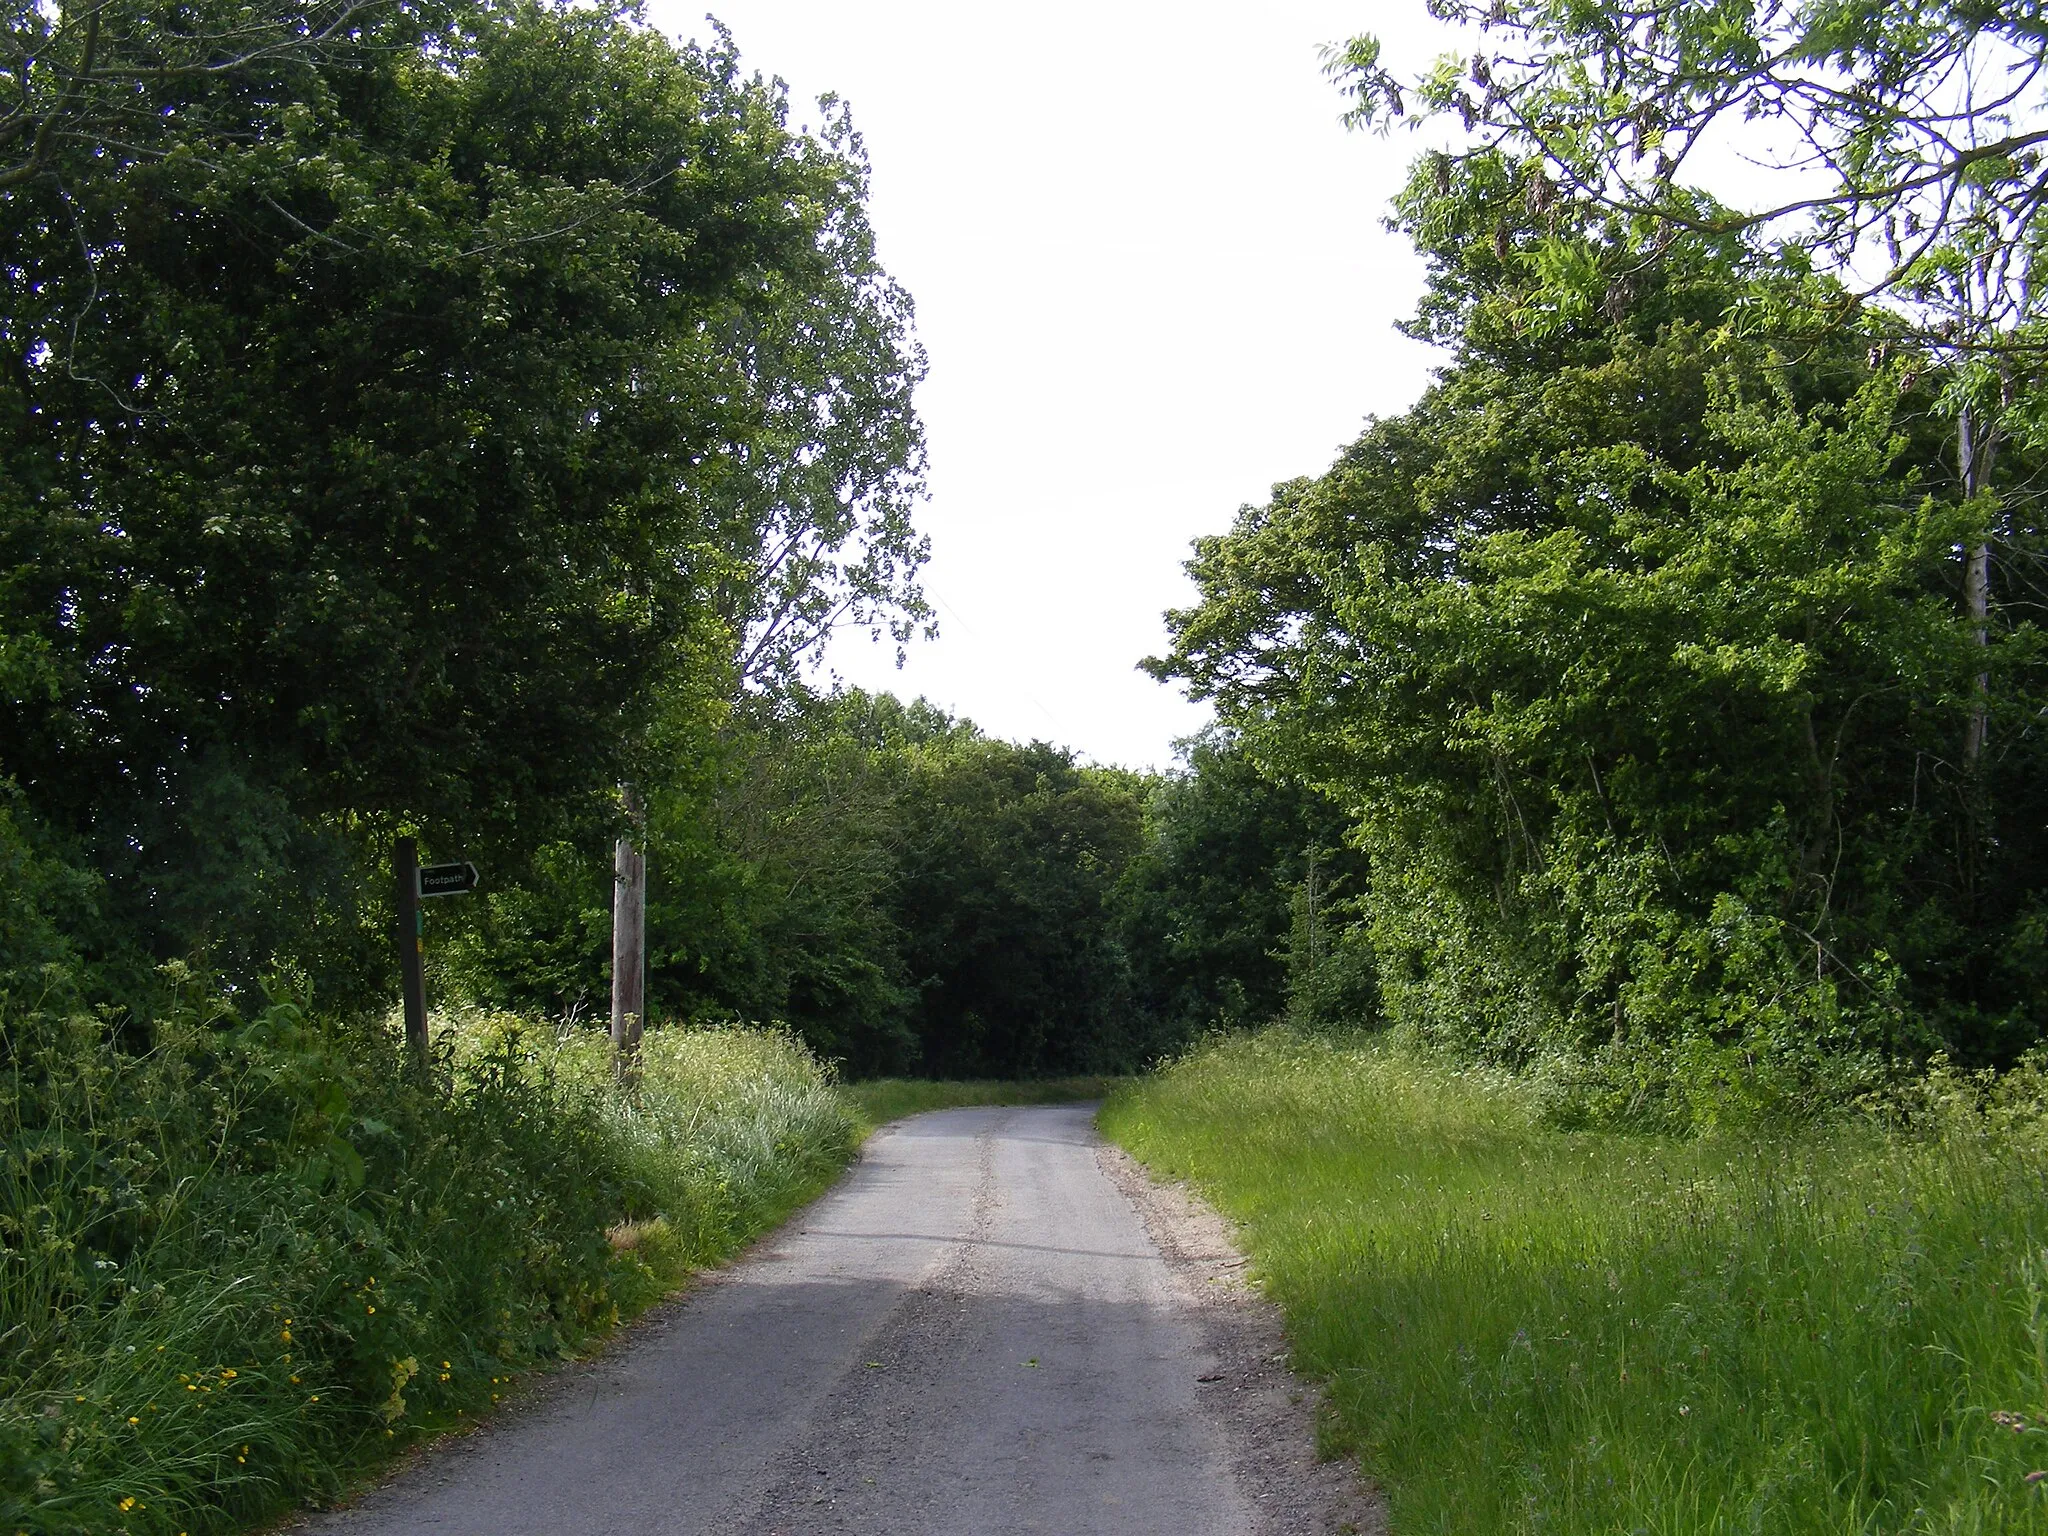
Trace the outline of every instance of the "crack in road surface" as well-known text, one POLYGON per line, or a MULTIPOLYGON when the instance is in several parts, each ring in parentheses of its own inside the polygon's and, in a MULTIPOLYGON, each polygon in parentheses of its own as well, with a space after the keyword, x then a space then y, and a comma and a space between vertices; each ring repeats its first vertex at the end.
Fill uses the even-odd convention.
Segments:
POLYGON ((1090 1105, 932 1112, 877 1132, 850 1176, 775 1237, 660 1312, 606 1357, 544 1385, 522 1409, 424 1456, 352 1507, 307 1522, 306 1536, 568 1536, 629 1531, 667 1536, 1022 1536, 1277 1536, 1379 1528, 1378 1511, 1343 1463, 1313 1463, 1311 1406, 1284 1367, 1271 1310, 1244 1285, 1220 1223, 1185 1196, 1154 1190, 1129 1161, 1098 1143, 1090 1105))

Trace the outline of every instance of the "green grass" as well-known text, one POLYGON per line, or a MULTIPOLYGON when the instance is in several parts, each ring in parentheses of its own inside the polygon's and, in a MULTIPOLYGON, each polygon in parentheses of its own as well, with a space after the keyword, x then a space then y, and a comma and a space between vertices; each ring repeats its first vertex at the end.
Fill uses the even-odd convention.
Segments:
POLYGON ((1103 1098, 1127 1079, 1118 1077, 1086 1076, 1066 1078, 1010 1081, 1002 1080, 969 1080, 947 1081, 896 1078, 867 1080, 844 1085, 841 1092, 870 1129, 913 1114, 938 1109, 992 1105, 1028 1105, 1079 1102, 1103 1098))
POLYGON ((1965 1084, 1935 1084, 1909 1133, 1866 1125, 1766 1139, 1727 1136, 1686 1141, 1547 1130, 1527 1089, 1508 1079, 1424 1064, 1386 1045, 1321 1043, 1277 1032, 1215 1043, 1110 1098, 1102 1128, 1163 1174, 1188 1178, 1241 1225, 1256 1271, 1287 1314, 1297 1367, 1330 1382, 1329 1448, 1357 1454, 1388 1491, 1395 1536, 1434 1532, 1920 1532, 2037 1533, 2047 1527, 2048 1467, 2048 1125, 2035 1100, 1986 1108, 1965 1084))
POLYGON ((564 1037, 533 1030, 515 1016, 483 1015, 464 1020, 456 1037, 458 1061, 483 1056, 509 1031, 552 1080, 589 1096, 598 1109, 606 1141, 640 1190, 635 1207, 659 1214, 613 1231, 613 1242, 631 1241, 664 1292, 687 1270, 719 1262, 820 1194, 841 1172, 857 1144, 862 1128, 817 1062, 795 1037, 779 1031, 743 1028, 650 1030, 643 1038, 637 1079, 630 1094, 613 1092, 613 1058, 607 1036, 587 1029, 564 1037))
POLYGON ((760 1030, 650 1033, 633 1093, 615 1091, 605 1041, 490 1016, 461 1020, 434 1083, 412 1082, 391 1032, 324 1023, 286 1004, 245 1022, 204 1008, 166 1025, 145 1055, 115 1048, 99 1020, 0 1011, 0 1531, 52 1536, 231 1532, 301 1501, 331 1497, 409 1441, 485 1414, 523 1372, 578 1351, 674 1286, 690 1267, 717 1261, 822 1189, 855 1151, 862 1129, 816 1060, 786 1036, 760 1030))

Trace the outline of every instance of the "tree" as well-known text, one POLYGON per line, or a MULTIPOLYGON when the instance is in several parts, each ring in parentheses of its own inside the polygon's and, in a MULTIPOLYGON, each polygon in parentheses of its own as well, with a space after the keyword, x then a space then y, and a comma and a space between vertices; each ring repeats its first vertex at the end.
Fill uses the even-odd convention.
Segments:
POLYGON ((1502 1059, 1687 1037, 1767 1059, 1870 1045, 2005 1060, 2048 1027, 2031 981, 2048 873, 2040 826, 2039 637, 2023 626, 1992 652, 2006 753, 1973 784, 1952 753, 1971 702, 1976 646, 1949 606, 1946 562, 1969 513, 1917 483, 1940 472, 1937 440, 1910 429, 1928 401, 1845 343, 1791 357, 1687 319, 1626 326, 1580 321, 1542 357, 1469 355, 1404 416, 1374 424, 1325 477, 1283 484, 1224 537, 1200 541, 1192 567, 1202 601, 1170 616, 1175 648, 1154 669, 1210 699, 1266 771, 1311 783, 1345 808, 1371 861, 1364 911, 1388 1015, 1405 1026, 1502 1059), (1987 857, 1970 831, 1973 795, 1987 794, 2006 834, 1987 857))
POLYGON ((0 54, 5 105, 0 116, 0 191, 41 180, 63 184, 74 176, 95 176, 109 158, 117 165, 158 158, 192 142, 191 106, 208 101, 220 81, 282 101, 296 85, 316 80, 322 68, 360 57, 363 47, 403 45, 431 32, 441 8, 388 0, 268 0, 253 6, 189 5, 174 9, 122 0, 63 0, 51 5, 22 5, 0 54))
MULTIPOLYGON (((649 1009, 663 1019, 780 1021, 851 1074, 1013 1075, 1129 1068, 1184 1035, 1161 1036, 1156 1014, 1134 1007, 1118 891, 1142 836, 1142 807, 1152 786, 1130 774, 1078 766, 1068 751, 1000 742, 928 705, 849 690, 822 697, 799 692, 720 705, 722 727, 708 750, 691 728, 670 723, 659 740, 678 749, 647 774, 649 1009)), ((605 865, 593 843, 585 852, 566 846, 528 881, 489 893, 474 909, 475 925, 448 957, 457 984, 481 1000, 566 1012, 603 991, 605 865)))
POLYGON ((1338 808, 1300 785, 1268 778, 1229 730, 1214 727, 1182 744, 1183 765, 1156 784, 1146 805, 1143 844, 1124 871, 1115 900, 1119 935, 1130 958, 1139 1010, 1152 1018, 1161 1045, 1177 1045, 1207 1028, 1263 1025, 1288 1011, 1294 911, 1308 891, 1312 863, 1317 901, 1324 907, 1363 882, 1358 860, 1342 844, 1347 822, 1338 808))
MULTIPOLYGON (((2041 52, 2048 25, 2037 2, 1983 5, 1970 0, 1833 0, 1810 4, 1664 0, 1614 8, 1553 0, 1432 0, 1432 13, 1480 33, 1470 61, 1447 55, 1416 87, 1422 116, 1458 118, 1462 148, 1425 157, 1406 199, 1409 220, 1427 224, 1432 202, 1487 202, 1504 261, 1517 238, 1510 200, 1541 216, 1562 201, 1613 216, 1605 303, 1625 309, 1635 287, 1680 236, 1741 237, 1795 271, 1833 274, 1847 283, 1768 287, 1750 300, 1770 328, 1867 325, 1854 293, 1891 300, 1894 312, 1872 340, 1873 360, 1903 342, 1944 367, 1943 408, 1955 424, 1956 488, 1983 526, 1963 547, 1963 605, 1980 648, 1990 646, 1997 603, 1991 549, 2025 542, 1991 495, 1997 450, 2008 433, 2039 434, 2034 405, 2011 409, 2037 371, 2044 343, 2035 307, 2048 222, 2048 61, 2041 52), (1740 178, 1755 200, 1734 207, 1693 179, 1704 162, 1733 150, 1765 168, 1740 178)), ((1407 114, 1409 98, 1381 63, 1377 42, 1361 37, 1333 55, 1330 66, 1354 98, 1353 121, 1388 123, 1407 114)), ((1588 275, 1587 248, 1548 231, 1534 242, 1533 288, 1588 275)), ((1962 759, 1974 769, 1987 744, 1989 664, 1963 734, 1962 759)))
MULTIPOLYGON (((97 154, 83 106, 48 107, 47 164, 10 189, 1 239, 8 434, 0 443, 0 620, 10 684, 0 715, 0 765, 54 836, 103 876, 128 932, 159 957, 207 943, 246 975, 330 917, 344 927, 363 852, 402 820, 433 842, 496 849, 502 868, 582 826, 631 770, 674 679, 692 667, 784 669, 836 618, 915 617, 921 544, 907 521, 921 454, 907 301, 875 264, 857 141, 838 112, 819 137, 790 132, 780 88, 743 74, 729 44, 680 49, 621 12, 527 4, 450 8, 425 36, 419 12, 369 6, 285 56, 256 50, 232 69, 145 73, 124 87, 162 122, 136 154, 97 154)), ((200 8, 192 36, 225 37, 241 12, 200 8)), ((250 24, 303 34, 313 11, 276 11, 250 24)))
POLYGON ((904 975, 916 993, 910 1021, 920 1047, 920 1069, 934 1076, 1016 1076, 1127 1069, 1142 1055, 1143 1035, 1131 1010, 1126 959, 1113 931, 1112 895, 1141 838, 1142 784, 1130 774, 1078 766, 1071 753, 1042 742, 1024 745, 975 739, 915 754, 899 812, 902 843, 890 908, 903 940, 904 975))
MULTIPOLYGON (((1972 0, 1831 0, 1810 4, 1659 0, 1625 6, 1588 6, 1560 0, 1432 0, 1432 14, 1480 33, 1470 61, 1446 55, 1415 88, 1423 117, 1456 116, 1468 138, 1449 166, 1505 157, 1528 178, 1529 196, 1544 198, 1537 182, 1649 226, 1653 240, 1681 230, 1710 235, 1749 232, 1823 255, 1846 272, 1877 248, 1886 256, 1870 290, 1911 293, 1959 241, 1985 263, 2002 306, 2023 306, 2041 256, 2041 219, 2048 206, 2048 67, 2040 48, 2048 25, 2037 3, 1983 5, 1972 0), (1715 150, 1733 147, 1786 174, 1743 177, 1759 194, 1749 207, 1733 207, 1685 178, 1715 150)), ((1409 97, 1383 65, 1377 41, 1363 36, 1331 55, 1331 70, 1353 97, 1352 121, 1383 124, 1408 114, 1409 97)))

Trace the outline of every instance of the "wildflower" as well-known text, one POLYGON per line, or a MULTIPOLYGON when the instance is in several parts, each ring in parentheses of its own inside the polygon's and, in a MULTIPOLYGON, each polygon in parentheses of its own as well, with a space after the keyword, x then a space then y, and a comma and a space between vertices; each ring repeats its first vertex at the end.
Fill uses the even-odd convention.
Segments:
POLYGON ((442 1363, 442 1369, 447 1370, 452 1369, 451 1362, 444 1360, 442 1363))
POLYGON ((238 1374, 233 1368, 227 1368, 220 1371, 221 1380, 227 1380, 235 1378, 238 1374))
POLYGON ((308 1401, 317 1403, 320 1399, 318 1394, 313 1394, 308 1401))
POLYGON ((296 1375, 292 1375, 289 1379, 291 1384, 300 1384, 300 1378, 296 1375))
POLYGON ((189 1392, 196 1392, 199 1388, 195 1385, 188 1383, 185 1389, 189 1392))
POLYGON ((366 1306, 366 1313, 373 1316, 377 1310, 374 1305, 366 1306))
POLYGON ((139 1416, 129 1416, 126 1422, 131 1426, 139 1424, 139 1416))
POLYGON ((286 1327, 281 1332, 280 1336, 283 1343, 288 1344, 292 1343, 292 1334, 290 1328, 286 1327))
POLYGON ((119 1501, 117 1507, 121 1513, 126 1513, 136 1506, 137 1501, 134 1496, 128 1496, 119 1501))

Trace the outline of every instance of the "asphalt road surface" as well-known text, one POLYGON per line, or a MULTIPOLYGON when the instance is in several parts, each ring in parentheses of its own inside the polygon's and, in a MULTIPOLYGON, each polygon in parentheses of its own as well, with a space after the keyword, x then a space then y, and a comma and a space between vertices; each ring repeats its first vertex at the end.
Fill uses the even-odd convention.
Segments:
POLYGON ((579 1533, 745 1536, 839 1532, 897 1536, 1017 1533, 1231 1536, 1271 1527, 1231 1452, 1232 1398, 1213 1345, 1132 1200, 1106 1173, 1089 1106, 944 1110, 878 1132, 849 1178, 746 1259, 709 1280, 594 1364, 546 1384, 523 1409, 419 1460, 354 1506, 308 1523, 321 1536, 575 1536, 579 1533))

